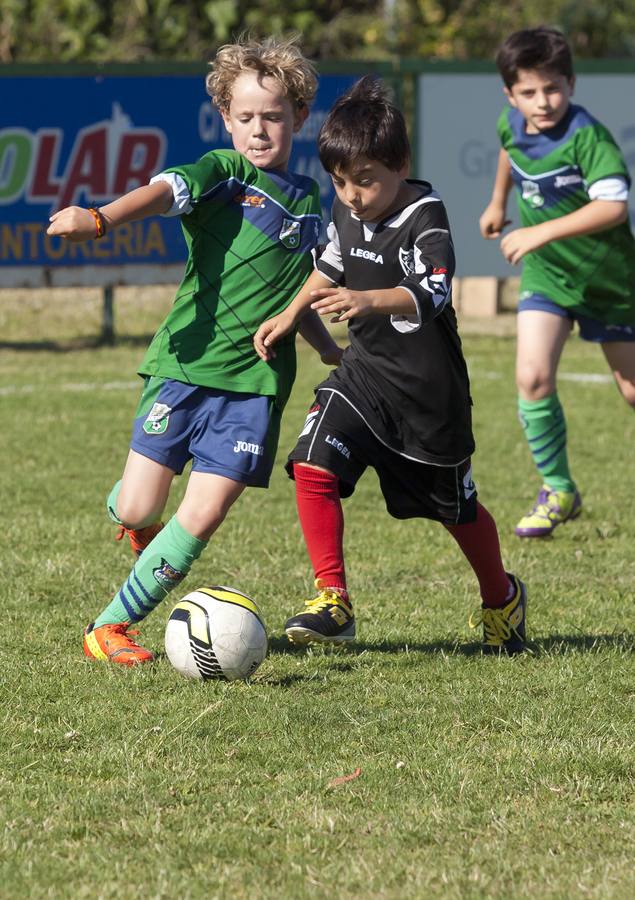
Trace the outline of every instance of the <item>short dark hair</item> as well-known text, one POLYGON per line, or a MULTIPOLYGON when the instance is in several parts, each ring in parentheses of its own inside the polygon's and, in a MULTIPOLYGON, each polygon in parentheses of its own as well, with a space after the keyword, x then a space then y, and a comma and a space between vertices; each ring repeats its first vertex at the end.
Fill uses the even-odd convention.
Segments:
POLYGON ((331 174, 338 170, 346 170, 358 157, 363 156, 381 163, 392 171, 398 171, 410 161, 410 148, 404 115, 388 98, 386 90, 378 80, 371 76, 364 76, 336 101, 323 123, 318 136, 318 149, 322 166, 331 174))
POLYGON ((510 90, 518 79, 518 70, 534 70, 539 69, 555 71, 564 76, 570 81, 573 77, 573 64, 571 50, 564 35, 556 29, 544 26, 524 29, 511 34, 502 44, 496 56, 496 64, 506 87, 510 90))

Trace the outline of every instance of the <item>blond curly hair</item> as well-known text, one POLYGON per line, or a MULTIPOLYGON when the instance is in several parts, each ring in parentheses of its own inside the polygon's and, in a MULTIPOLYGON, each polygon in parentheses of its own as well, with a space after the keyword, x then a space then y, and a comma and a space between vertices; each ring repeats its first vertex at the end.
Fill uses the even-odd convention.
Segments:
POLYGON ((211 69, 206 78, 206 89, 214 105, 220 110, 228 110, 231 101, 233 85, 239 75, 248 70, 256 71, 263 77, 267 76, 275 78, 282 86, 287 97, 298 107, 309 105, 314 98, 317 88, 317 75, 314 67, 303 55, 298 45, 298 37, 279 38, 270 37, 260 41, 243 34, 235 43, 221 46, 210 63, 211 69))

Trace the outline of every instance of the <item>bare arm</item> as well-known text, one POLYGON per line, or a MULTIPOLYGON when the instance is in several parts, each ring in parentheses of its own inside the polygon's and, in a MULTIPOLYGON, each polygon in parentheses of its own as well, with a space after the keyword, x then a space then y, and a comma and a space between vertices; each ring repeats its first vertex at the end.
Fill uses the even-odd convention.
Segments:
MULTIPOLYGON (((164 213, 172 206, 173 200, 172 187, 166 182, 160 181, 137 188, 99 209, 108 229, 124 223, 138 220, 153 215, 164 213)), ((60 236, 74 242, 82 242, 96 237, 96 220, 86 208, 72 206, 61 210, 51 216, 47 234, 60 236)))
POLYGON ((493 239, 500 236, 504 228, 511 221, 506 218, 506 213, 508 197, 513 185, 511 174, 511 167, 507 151, 500 149, 497 168, 491 200, 481 216, 479 222, 479 226, 482 236, 487 239, 493 239))
POLYGON ((271 348, 275 342, 293 330, 310 306, 313 299, 312 290, 332 286, 332 282, 318 271, 314 270, 296 296, 282 313, 264 322, 258 329, 254 338, 254 346, 259 356, 266 361, 276 355, 271 348))
POLYGON ((537 225, 512 231, 501 240, 501 251, 509 263, 517 263, 527 254, 553 241, 599 232, 618 225, 625 221, 629 215, 626 201, 601 200, 592 200, 588 204, 573 212, 555 219, 543 222, 537 225))
POLYGON ((417 314, 417 307, 412 295, 409 291, 401 287, 396 288, 361 291, 354 291, 344 288, 336 287, 332 286, 312 291, 312 302, 311 307, 323 316, 334 315, 330 322, 341 322, 346 321, 356 316, 373 314, 413 316, 417 314))
POLYGON ((298 328, 300 334, 320 356, 323 363, 335 366, 339 364, 343 351, 336 343, 333 338, 320 319, 316 312, 310 310, 304 314, 299 323, 298 328))

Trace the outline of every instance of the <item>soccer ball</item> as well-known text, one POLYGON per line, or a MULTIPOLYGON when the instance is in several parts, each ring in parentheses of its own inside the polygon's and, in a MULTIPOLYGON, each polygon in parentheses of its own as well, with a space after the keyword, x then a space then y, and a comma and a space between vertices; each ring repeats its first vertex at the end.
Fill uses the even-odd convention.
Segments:
POLYGON ((168 658, 175 669, 186 677, 205 680, 218 679, 230 681, 249 678, 265 659, 268 648, 267 634, 257 606, 253 600, 241 592, 229 587, 212 586, 200 588, 186 595, 174 607, 168 621, 165 634, 165 647, 168 658))

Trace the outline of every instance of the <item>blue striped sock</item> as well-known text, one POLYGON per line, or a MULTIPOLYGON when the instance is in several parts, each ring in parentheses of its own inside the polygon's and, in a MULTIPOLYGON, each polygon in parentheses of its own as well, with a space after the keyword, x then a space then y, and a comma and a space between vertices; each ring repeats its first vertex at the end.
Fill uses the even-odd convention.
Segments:
POLYGON ((174 515, 147 547, 132 569, 127 579, 112 600, 95 621, 95 626, 124 622, 135 623, 144 619, 187 574, 193 563, 201 554, 207 543, 198 539, 185 530, 174 515))

